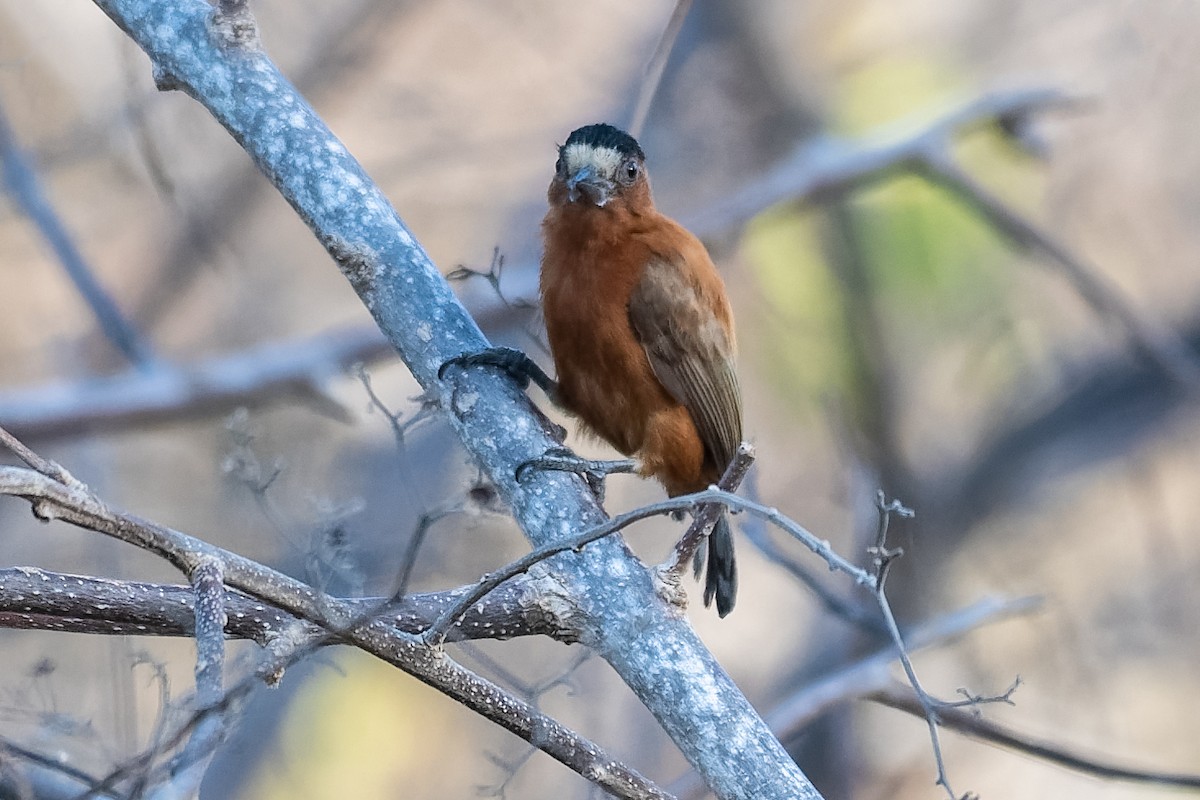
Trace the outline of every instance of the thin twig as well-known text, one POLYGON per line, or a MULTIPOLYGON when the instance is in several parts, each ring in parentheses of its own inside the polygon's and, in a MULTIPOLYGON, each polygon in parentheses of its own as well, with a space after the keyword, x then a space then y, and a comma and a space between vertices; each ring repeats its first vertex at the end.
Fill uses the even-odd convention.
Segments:
POLYGON ((401 559, 400 568, 393 597, 397 600, 405 598, 416 564, 418 555, 428 533, 432 526, 439 521, 462 511, 461 503, 447 508, 442 508, 421 514, 407 543, 401 559))
MULTIPOLYGON (((948 709, 940 712, 939 719, 942 726, 1000 747, 1029 755, 1066 768, 1101 778, 1195 789, 1200 789, 1200 774, 1172 772, 1163 770, 1138 769, 1116 765, 1109 759, 1085 754, 1067 747, 1020 733, 964 709, 948 709)), ((865 695, 865 699, 921 717, 925 716, 924 708, 916 692, 910 687, 891 681, 887 686, 865 695)))
MULTIPOLYGON (((587 545, 609 536, 638 521, 683 510, 695 510, 707 505, 749 512, 774 524, 794 537, 827 562, 830 569, 846 573, 859 585, 873 587, 876 579, 872 574, 858 567, 832 550, 828 541, 820 539, 776 509, 743 498, 714 486, 706 490, 646 505, 615 517, 575 536, 536 549, 496 571, 486 575, 454 606, 446 611, 421 637, 428 642, 438 642, 456 617, 505 581, 528 570, 533 566, 553 556, 569 551, 577 552, 587 545)), ((673 558, 669 563, 678 570, 673 558)), ((753 453, 751 448, 746 453, 747 458, 753 453)))
POLYGON ((484 576, 454 604, 445 610, 421 636, 422 641, 431 645, 440 645, 453 625, 473 606, 505 582, 528 571, 532 567, 554 556, 569 551, 578 553, 585 546, 618 532, 633 523, 652 516, 663 515, 680 508, 691 507, 685 499, 697 497, 693 495, 684 497, 685 502, 681 503, 671 501, 644 507, 615 517, 604 523, 575 536, 536 548, 520 558, 484 576))
POLYGON ((446 274, 447 281, 465 281, 471 278, 484 278, 491 288, 495 296, 506 307, 512 309, 531 309, 536 308, 537 304, 529 300, 522 298, 511 300, 505 295, 501 283, 506 260, 498 245, 493 248, 492 259, 487 270, 480 270, 461 263, 453 270, 446 274))
POLYGON ((3 177, 9 193, 37 228, 51 248, 79 292, 94 314, 105 336, 133 365, 145 372, 156 364, 152 350, 95 277, 94 271, 86 261, 53 207, 43 193, 36 173, 21 150, 3 112, 0 107, 0 159, 3 163, 3 177))
MULTIPOLYGON (((719 503, 712 503, 700 507, 688 529, 676 544, 671 557, 667 561, 667 572, 677 576, 683 574, 700 547, 707 539, 720 514, 725 510, 719 503)), ((747 442, 742 442, 737 449, 734 458, 726 468, 717 485, 721 490, 732 493, 738 489, 754 461, 754 447, 747 442)))
MULTIPOLYGON (((147 653, 142 653, 135 659, 134 666, 148 666, 152 673, 154 683, 158 691, 156 719, 145 751, 151 758, 156 759, 166 751, 165 739, 168 735, 172 712, 170 679, 165 665, 161 662, 153 660, 147 653)), ((143 800, 146 789, 158 777, 147 770, 142 770, 133 775, 127 792, 133 800, 143 800)), ((168 789, 160 784, 159 789, 168 789)), ((192 594, 193 603, 195 598, 193 589, 192 594)))
POLYGON ((692 0, 677 0, 671 16, 657 44, 654 52, 646 68, 644 80, 641 85, 627 131, 636 138, 640 137, 653 102, 660 87, 665 68, 684 22, 692 4, 692 0))
POLYGON ((364 365, 360 364, 355 366, 355 371, 367 394, 372 408, 383 414, 388 421, 395 442, 399 483, 405 493, 412 509, 422 509, 417 523, 409 539, 401 560, 394 598, 399 599, 405 595, 415 566, 418 554, 429 528, 438 521, 463 509, 463 505, 459 503, 448 508, 444 507, 432 511, 425 509, 423 501, 415 489, 417 482, 405 453, 408 430, 435 416, 435 407, 421 398, 417 412, 404 421, 399 414, 392 411, 375 390, 369 373, 364 365))
MULTIPOLYGON (((856 601, 842 596, 826 585, 809 566, 776 544, 763 520, 757 517, 751 516, 740 524, 741 532, 766 558, 780 566, 810 590, 826 611, 867 633, 874 635, 887 634, 872 604, 856 601)), ((750 474, 742 487, 745 495, 756 502, 760 500, 756 485, 755 474, 750 474)))
POLYGON ((371 407, 377 410, 385 416, 392 431, 398 453, 402 455, 406 445, 406 424, 401 420, 399 415, 392 412, 375 391, 370 374, 364 363, 359 362, 353 365, 353 371, 367 393, 371 407))
POLYGON ((895 560, 903 555, 903 548, 888 549, 887 544, 887 536, 892 515, 894 514, 903 518, 912 518, 914 514, 913 510, 904 506, 897 498, 888 502, 883 490, 877 490, 876 505, 879 515, 875 544, 868 549, 868 554, 872 557, 874 569, 877 576, 877 592, 883 592, 890 567, 895 560))
MULTIPOLYGON (((42 754, 0 735, 0 755, 11 758, 17 758, 87 787, 95 787, 99 785, 100 779, 63 761, 57 757, 42 754)), ((114 800, 124 800, 127 795, 114 791, 100 791, 97 796, 114 800)), ((23 796, 17 793, 17 799, 23 796)))
POLYGON ((42 457, 28 447, 14 435, 4 428, 0 426, 0 444, 7 448, 23 462, 39 473, 66 486, 81 487, 84 486, 62 466, 51 460, 42 457))
MULTIPOLYGON (((839 664, 788 694, 764 715, 764 719, 780 739, 785 742, 798 736, 808 724, 834 706, 852 699, 863 697, 895 683, 891 673, 891 666, 898 658, 896 648, 890 643, 847 664, 839 664)), ((919 624, 904 632, 910 652, 947 645, 978 628, 1036 612, 1043 607, 1042 598, 1033 596, 1013 599, 985 598, 967 607, 950 612, 919 624)), ((704 788, 693 771, 671 783, 668 789, 682 798, 697 797, 704 788)))
MULTIPOLYGON (((126 649, 123 667, 127 669, 148 672, 147 688, 153 690, 156 696, 154 723, 147 738, 147 750, 158 754, 162 752, 162 736, 167 730, 169 714, 172 710, 170 679, 164 662, 156 660, 146 651, 130 652, 126 649)), ((145 793, 153 777, 147 771, 132 775, 122 789, 132 800, 146 800, 145 793)), ((120 694, 116 698, 126 718, 125 723, 131 726, 134 714, 133 701, 128 695, 132 688, 130 683, 118 684, 114 678, 114 686, 120 694)), ((128 746, 134 745, 135 737, 132 731, 123 731, 122 741, 128 746)), ((70 795, 76 798, 78 789, 70 795)))
POLYGON ((924 708, 926 721, 937 772, 936 785, 942 786, 952 800, 965 800, 970 794, 959 797, 951 787, 943 756, 938 729, 939 714, 946 710, 966 705, 976 706, 987 703, 1011 703, 1011 696, 1019 684, 1019 677, 1010 689, 1000 695, 971 697, 963 701, 943 701, 929 694, 923 687, 918 677, 905 641, 885 592, 886 579, 890 565, 902 554, 902 549, 888 549, 886 540, 891 515, 910 517, 915 513, 896 499, 889 502, 881 490, 875 498, 880 517, 876 541, 870 550, 873 560, 874 581, 871 588, 907 679, 924 708))
MULTIPOLYGON (((226 622, 226 606, 222 564, 218 558, 204 558, 190 574, 194 596, 195 638, 197 645, 195 676, 196 687, 195 698, 198 708, 210 708, 221 702, 224 693, 223 672, 225 654, 224 629, 226 622)), ((159 786, 150 799, 193 796, 198 793, 205 771, 222 739, 227 717, 226 713, 213 713, 194 727, 188 741, 179 755, 169 780, 169 786, 159 786)), ((156 742, 155 751, 162 746, 156 742)))
MULTIPOLYGON (((634 770, 615 760, 598 746, 495 685, 460 667, 437 648, 431 648, 375 619, 363 620, 360 610, 253 561, 155 523, 113 510, 83 488, 65 486, 39 473, 15 467, 0 467, 0 493, 25 498, 41 519, 58 518, 75 525, 109 535, 157 555, 188 574, 206 558, 220 559, 227 585, 264 599, 321 628, 338 640, 348 642, 393 664, 517 735, 614 794, 630 798, 666 798, 670 797, 634 770)), ((88 797, 109 789, 114 783, 111 775, 88 797)), ((175 747, 187 732, 169 738, 168 746, 175 747)), ((218 713, 216 708, 200 709, 200 715, 218 713)))

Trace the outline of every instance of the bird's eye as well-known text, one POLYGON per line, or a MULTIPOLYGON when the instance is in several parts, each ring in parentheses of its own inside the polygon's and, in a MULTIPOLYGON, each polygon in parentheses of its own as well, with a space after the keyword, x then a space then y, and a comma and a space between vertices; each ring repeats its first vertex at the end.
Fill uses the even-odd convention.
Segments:
POLYGON ((560 157, 556 160, 555 167, 556 174, 562 174, 564 169, 564 164, 563 159, 560 157))
POLYGON ((624 175, 627 182, 632 182, 637 176, 639 168, 637 162, 631 160, 626 163, 624 167, 624 175))

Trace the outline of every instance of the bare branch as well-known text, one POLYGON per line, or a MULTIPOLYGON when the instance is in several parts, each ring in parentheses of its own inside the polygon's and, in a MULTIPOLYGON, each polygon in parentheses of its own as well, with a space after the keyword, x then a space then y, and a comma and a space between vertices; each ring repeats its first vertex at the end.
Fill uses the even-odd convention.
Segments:
POLYGON ((671 16, 658 42, 645 71, 645 76, 639 91, 627 130, 634 138, 639 138, 660 85, 665 68, 678 36, 692 4, 692 0, 677 0, 671 16))
MULTIPOLYGON (((28 567, 0 568, 0 628, 116 635, 169 636, 191 637, 194 633, 194 594, 188 586, 122 581, 58 573, 28 567)), ((543 635, 565 643, 577 642, 581 632, 571 627, 570 620, 549 615, 537 601, 537 587, 530 581, 519 578, 509 581, 472 606, 446 636, 449 641, 543 635)), ((357 616, 378 608, 378 619, 404 634, 419 635, 469 589, 465 587, 442 592, 413 594, 395 602, 383 597, 338 599, 354 608, 357 616)), ((250 639, 264 645, 301 621, 281 608, 237 591, 227 592, 225 634, 231 638, 250 639)), ((307 631, 314 635, 320 630, 314 625, 307 631)))
MULTIPOLYGON (((712 503, 700 507, 688 529, 675 546, 672 556, 666 563, 666 571, 677 576, 683 573, 701 545, 706 540, 723 509, 719 503, 712 503)), ((754 447, 747 442, 741 442, 732 461, 726 468, 717 485, 721 490, 732 493, 737 490, 754 461, 754 447)))
MULTIPOLYGON (((454 663, 438 648, 430 648, 378 620, 365 618, 355 607, 320 593, 308 586, 257 563, 171 529, 111 509, 83 487, 66 487, 39 473, 15 467, 0 467, 0 493, 28 499, 39 519, 58 519, 114 537, 160 556, 188 574, 208 558, 220 561, 228 585, 273 603, 331 633, 337 641, 353 644, 401 669, 517 735, 605 789, 623 798, 669 798, 642 775, 613 759, 598 746, 495 685, 454 663)), ((112 774, 88 795, 107 790, 114 784, 112 774)), ((196 725, 205 715, 219 711, 211 705, 195 718, 196 725)), ((166 746, 175 746, 187 732, 179 732, 166 746)))
POLYGON ((83 484, 73 477, 65 468, 53 461, 42 457, 30 449, 21 441, 7 430, 0 426, 0 444, 9 450, 32 469, 45 476, 64 485, 82 488, 83 484))
POLYGON ((155 359, 149 346, 125 317, 97 279, 51 204, 43 194, 37 175, 19 146, 3 112, 0 107, 0 158, 5 186, 16 202, 39 230, 85 301, 94 313, 104 335, 129 361, 142 371, 155 366, 155 359))
MULTIPOLYGON (((1115 764, 1112 759, 1085 754, 1067 747, 1020 733, 964 709, 948 709, 940 712, 939 719, 942 726, 995 745, 1044 760, 1069 769, 1098 777, 1132 782, 1200 789, 1200 774, 1129 768, 1115 764)), ((925 712, 917 694, 909 687, 891 681, 887 686, 865 695, 867 699, 923 718, 925 712)))
POLYGON ((861 139, 849 140, 825 136, 804 142, 792 156, 784 159, 768 173, 748 184, 713 206, 683 220, 689 229, 702 236, 715 236, 741 226, 763 210, 782 202, 806 200, 827 192, 843 191, 899 170, 917 167, 928 152, 949 151, 954 137, 968 130, 1016 115, 1028 115, 1043 109, 1062 106, 1071 101, 1059 92, 1046 89, 1029 89, 989 94, 972 100, 929 121, 926 113, 921 119, 889 126, 861 139))
POLYGON ((1193 394, 1200 393, 1200 357, 1175 330, 1149 317, 1137 309, 1093 267, 1075 255, 1061 242, 1010 207, 952 161, 948 150, 926 152, 922 162, 926 174, 970 205, 991 225, 1018 247, 1039 254, 1054 263, 1084 301, 1099 315, 1117 322, 1125 331, 1137 349, 1175 382, 1193 394))
POLYGON ((226 413, 238 407, 258 407, 287 398, 298 399, 339 420, 349 420, 349 413, 326 393, 325 381, 357 363, 369 363, 388 358, 394 351, 376 329, 346 328, 302 339, 264 344, 236 354, 214 358, 188 366, 163 366, 150 372, 132 371, 116 375, 0 393, 0 421, 26 439, 46 439, 98 431, 118 431, 149 424, 226 413))
POLYGON ((989 703, 1011 703, 1011 697, 1020 684, 1019 676, 1005 693, 989 696, 975 696, 960 689, 967 699, 960 701, 945 701, 934 697, 923 688, 911 660, 909 650, 885 592, 886 579, 890 565, 903 554, 902 549, 888 549, 886 539, 891 516, 912 517, 915 513, 896 499, 888 502, 883 492, 879 491, 875 500, 880 516, 876 541, 869 551, 873 558, 874 584, 870 587, 883 617, 884 623, 896 649, 898 658, 910 684, 923 707, 937 771, 936 785, 942 786, 952 800, 966 800, 974 796, 969 793, 960 798, 951 787, 942 752, 938 728, 939 715, 945 711, 965 706, 976 706, 989 703))
POLYGON ((938 714, 943 704, 924 690, 913 666, 905 641, 885 593, 885 584, 890 564, 903 553, 901 549, 889 550, 885 544, 891 514, 896 513, 906 516, 912 516, 913 512, 895 499, 889 503, 883 492, 879 490, 876 501, 880 516, 877 538, 872 548, 874 582, 871 588, 907 679, 922 703, 937 771, 936 785, 942 786, 951 800, 961 800, 951 787, 944 760, 937 728, 938 714))
POLYGON ((473 606, 507 581, 526 572, 535 566, 554 556, 567 552, 579 553, 586 546, 617 533, 635 522, 654 516, 663 515, 680 508, 690 507, 693 495, 662 503, 648 505, 615 517, 580 534, 536 548, 520 558, 490 573, 486 574, 456 602, 444 611, 422 636, 422 640, 433 645, 442 644, 450 628, 473 606))
MULTIPOLYGON (((857 698, 866 697, 886 687, 897 685, 891 675, 891 667, 898 657, 895 647, 889 644, 850 663, 837 666, 787 695, 764 716, 774 732, 785 742, 801 733, 803 728, 835 705, 857 698)), ((1013 599, 986 598, 968 607, 948 613, 917 625, 905 633, 910 652, 946 645, 981 627, 1036 612, 1043 607, 1042 600, 1036 596, 1013 599)), ((696 797, 702 789, 693 772, 671 783, 669 789, 683 798, 696 797)))
MULTIPOLYGON (((98 6, 149 54, 159 86, 182 89, 205 106, 249 154, 318 237, 429 396, 440 401, 455 432, 505 500, 535 548, 605 522, 603 513, 579 477, 541 472, 518 484, 515 468, 555 446, 529 400, 510 379, 492 370, 456 370, 442 382, 437 370, 453 357, 486 349, 488 343, 382 193, 260 49, 240 48, 233 54, 222 48, 212 29, 212 6, 201 0, 186 0, 165 4, 151 0, 96 0, 98 6)), ((575 557, 554 559, 551 578, 575 607, 606 660, 652 712, 683 753, 722 798, 814 798, 815 791, 687 623, 656 595, 651 572, 619 543, 602 540, 575 557), (613 575, 622 575, 621 591, 613 592, 613 575)), ((435 685, 453 681, 427 647, 406 640, 403 651, 414 659, 403 667, 435 685)), ((531 737, 531 730, 506 719, 500 723, 531 737)), ((234 587, 236 571, 226 561, 226 580, 234 587)), ((478 710, 483 704, 474 696, 467 705, 478 710)))
MULTIPOLYGON (((765 716, 775 733, 785 740, 795 735, 806 725, 833 705, 870 694, 894 683, 890 666, 899 658, 895 646, 887 645, 850 664, 840 666, 791 693, 765 716)), ((1042 600, 1036 596, 1014 599, 987 598, 963 609, 952 612, 923 623, 904 633, 909 654, 950 643, 979 627, 1034 613, 1042 608, 1042 600)))
MULTIPOLYGON (((195 598, 194 609, 197 654, 195 672, 197 707, 202 708, 216 706, 223 698, 224 636, 226 609, 222 564, 218 558, 204 558, 193 571, 190 577, 195 598)), ((151 794, 152 800, 196 796, 208 765, 221 741, 227 712, 211 714, 196 726, 179 757, 182 766, 172 775, 166 787, 161 786, 151 794)), ((155 751, 162 746, 155 742, 155 751)))
MULTIPOLYGON (((0 764, 6 768, 0 771, 0 797, 10 797, 22 799, 30 795, 42 800, 55 800, 73 798, 81 791, 98 788, 101 780, 64 762, 59 758, 45 755, 0 736, 0 764), (25 762, 38 771, 31 774, 12 775, 12 761, 18 759, 25 762)), ((96 796, 113 800, 125 800, 126 794, 110 791, 98 791, 96 796)))

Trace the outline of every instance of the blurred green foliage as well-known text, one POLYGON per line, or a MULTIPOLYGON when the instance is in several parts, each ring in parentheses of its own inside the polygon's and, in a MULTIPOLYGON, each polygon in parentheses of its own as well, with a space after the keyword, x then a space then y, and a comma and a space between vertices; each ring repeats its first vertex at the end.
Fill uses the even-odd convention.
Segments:
MULTIPOLYGON (((745 231, 742 250, 759 284, 765 312, 744 325, 753 326, 759 354, 771 367, 763 370, 797 411, 830 397, 852 400, 863 385, 865 362, 854 353, 855 330, 865 307, 875 315, 888 348, 917 348, 934 358, 938 342, 975 334, 990 348, 997 331, 1009 329, 1006 297, 1011 283, 1011 254, 992 229, 954 195, 917 174, 898 173, 848 195, 838 218, 821 204, 781 206, 760 215, 745 231), (846 249, 831 246, 832 234, 849 243, 854 266, 832 260, 848 258, 846 249), (859 271, 848 280, 847 269, 859 271)), ((829 126, 845 136, 860 136, 912 113, 913 108, 936 107, 962 73, 921 60, 874 62, 848 75, 841 86, 829 126)), ((1035 165, 1018 151, 995 125, 971 132, 956 142, 955 156, 966 170, 1019 205, 1036 199, 1039 182, 1035 165)), ((875 362, 889 354, 876 353, 875 362)))

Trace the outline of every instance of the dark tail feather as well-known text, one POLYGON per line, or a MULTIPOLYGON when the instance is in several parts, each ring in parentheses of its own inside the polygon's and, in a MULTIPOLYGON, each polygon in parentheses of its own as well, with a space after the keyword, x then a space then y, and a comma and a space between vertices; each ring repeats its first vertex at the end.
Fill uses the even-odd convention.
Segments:
POLYGON ((722 513, 708 539, 707 546, 708 554, 706 580, 704 595, 705 607, 709 606, 715 596, 719 616, 723 618, 731 612, 734 606, 737 590, 737 579, 733 537, 726 514, 722 513))

